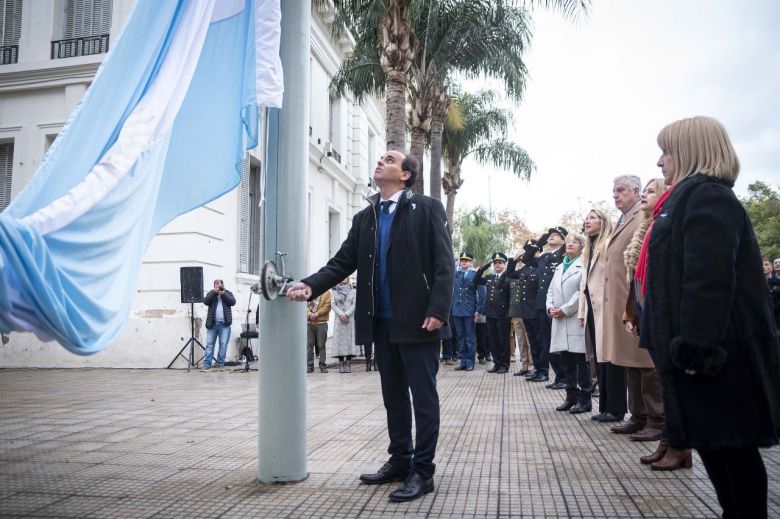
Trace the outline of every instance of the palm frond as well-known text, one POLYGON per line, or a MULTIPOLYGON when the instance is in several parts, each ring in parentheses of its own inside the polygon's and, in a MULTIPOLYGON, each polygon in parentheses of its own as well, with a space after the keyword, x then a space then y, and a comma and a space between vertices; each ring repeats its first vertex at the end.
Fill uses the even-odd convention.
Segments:
POLYGON ((510 141, 500 140, 477 147, 469 152, 480 164, 487 165, 492 165, 504 170, 508 170, 521 179, 528 180, 535 169, 536 165, 525 150, 510 141))

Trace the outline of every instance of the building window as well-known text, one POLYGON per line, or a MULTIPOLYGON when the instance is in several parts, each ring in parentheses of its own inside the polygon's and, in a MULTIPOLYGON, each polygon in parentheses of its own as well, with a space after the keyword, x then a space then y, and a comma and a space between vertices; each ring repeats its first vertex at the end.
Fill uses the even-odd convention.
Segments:
POLYGON ((51 58, 55 59, 104 53, 108 51, 109 45, 109 36, 111 24, 111 15, 113 0, 66 0, 66 7, 64 25, 64 40, 52 41, 51 58))
POLYGON ((339 151, 340 145, 340 101, 338 97, 330 97, 329 106, 329 118, 328 122, 329 126, 328 131, 328 140, 330 144, 330 149, 327 149, 327 155, 335 160, 339 163, 341 163, 341 155, 339 151))
POLYGON ((17 63, 18 59, 18 49, 21 32, 22 4, 22 0, 0 0, 0 64, 10 64, 17 63))
POLYGON ((342 242, 340 230, 340 213, 331 209, 328 214, 329 250, 329 257, 333 257, 339 249, 342 242))
POLYGON ((240 271, 245 273, 258 274, 262 265, 261 249, 261 233, 262 227, 260 203, 261 199, 261 168, 247 154, 244 163, 241 186, 241 226, 240 255, 239 261, 240 265, 240 271))
POLYGON ((4 211, 10 203, 11 199, 12 175, 14 144, 12 143, 4 143, 0 144, 0 212, 4 211))

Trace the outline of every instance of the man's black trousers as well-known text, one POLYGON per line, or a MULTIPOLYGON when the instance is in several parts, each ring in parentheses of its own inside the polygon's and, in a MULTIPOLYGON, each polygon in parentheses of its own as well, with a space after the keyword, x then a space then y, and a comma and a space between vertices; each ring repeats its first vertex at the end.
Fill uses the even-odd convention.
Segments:
POLYGON ((436 377, 439 366, 439 341, 424 343, 390 343, 390 319, 375 320, 374 331, 375 357, 380 373, 382 393, 387 416, 390 462, 395 468, 413 470, 426 479, 432 477, 435 471, 434 457, 439 433, 440 417, 439 401, 436 386, 436 377), (413 409, 416 426, 416 442, 412 441, 412 404, 409 393, 410 389, 414 404, 413 409))
POLYGON ((499 319, 487 317, 486 320, 488 343, 495 367, 509 369, 510 360, 509 343, 509 328, 510 324, 508 319, 504 318, 499 319))

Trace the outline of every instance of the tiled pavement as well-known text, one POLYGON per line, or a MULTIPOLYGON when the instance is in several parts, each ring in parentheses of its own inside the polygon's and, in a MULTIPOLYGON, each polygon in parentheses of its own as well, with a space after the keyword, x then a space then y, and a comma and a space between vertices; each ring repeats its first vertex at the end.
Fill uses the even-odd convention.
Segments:
MULTIPOLYGON (((439 378, 442 418, 435 492, 413 503, 392 504, 387 496, 397 485, 371 487, 358 484, 357 474, 378 468, 386 457, 385 417, 376 373, 366 373, 360 367, 351 374, 309 374, 308 450, 310 478, 298 484, 265 486, 256 482, 257 373, 191 373, 161 370, 0 370, 0 516, 113 517, 565 517, 716 517, 720 509, 698 458, 693 469, 656 474, 636 461, 654 445, 632 443, 581 415, 577 417, 553 411, 563 395, 508 375, 490 375, 480 365, 474 373, 454 372, 443 366, 439 378)), ((770 482, 770 517, 780 517, 780 450, 763 451, 770 482)))

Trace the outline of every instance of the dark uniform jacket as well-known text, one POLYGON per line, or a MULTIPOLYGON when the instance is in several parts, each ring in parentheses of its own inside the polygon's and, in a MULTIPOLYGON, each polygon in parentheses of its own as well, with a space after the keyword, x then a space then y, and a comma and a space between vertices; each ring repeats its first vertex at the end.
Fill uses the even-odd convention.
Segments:
POLYGON ((537 259, 534 252, 530 247, 525 253, 522 262, 536 268, 538 277, 538 288, 536 298, 536 310, 546 312, 546 305, 547 293, 556 269, 558 265, 562 263, 565 252, 565 247, 561 247, 554 251, 542 254, 537 259))
POLYGON ((461 317, 474 317, 475 312, 484 313, 484 296, 480 302, 478 298, 478 292, 485 292, 485 287, 476 283, 477 278, 477 274, 474 270, 463 271, 457 270, 455 273, 455 280, 453 290, 452 316, 461 317))
POLYGON ((481 285, 485 285, 486 291, 486 296, 485 313, 486 317, 496 319, 502 319, 506 317, 507 312, 509 305, 509 287, 505 273, 501 276, 494 274, 483 276, 484 272, 489 265, 480 268, 477 272, 477 283, 481 285))
MULTIPOLYGON (((212 290, 207 293, 204 299, 203 303, 208 306, 207 317, 205 325, 206 329, 211 329, 214 324, 214 320, 219 296, 216 291, 212 290)), ((222 296, 222 302, 224 318, 224 324, 228 326, 232 325, 232 311, 231 307, 236 304, 236 299, 230 291, 226 290, 222 296)))
POLYGON ((749 217, 728 183, 698 173, 680 181, 667 199, 651 230, 645 300, 642 318, 642 342, 655 352, 656 365, 663 384, 665 410, 671 446, 710 449, 750 447, 766 447, 777 444, 780 419, 780 366, 774 324, 766 294, 766 283, 761 271, 761 256, 749 217), (685 369, 696 370, 696 375, 686 374, 685 369))
POLYGON ((537 295, 539 282, 537 272, 535 268, 529 265, 524 265, 520 270, 516 270, 516 263, 514 259, 510 259, 507 269, 506 277, 509 284, 509 308, 507 313, 507 317, 518 317, 524 319, 534 319, 538 317, 538 312, 535 304, 537 295))
MULTIPOLYGON (((399 199, 390 232, 390 243, 387 256, 392 307, 390 341, 394 343, 417 343, 449 338, 451 334, 448 324, 451 306, 454 275, 451 240, 445 211, 440 201, 405 189, 399 199), (428 315, 444 322, 445 326, 433 332, 426 331, 421 326, 428 315)), ((355 320, 355 344, 370 344, 373 340, 373 329, 378 300, 376 284, 378 273, 377 261, 379 193, 369 198, 371 204, 355 215, 348 235, 338 251, 321 270, 302 281, 311 287, 313 299, 323 293, 357 270, 357 286, 355 320)))

